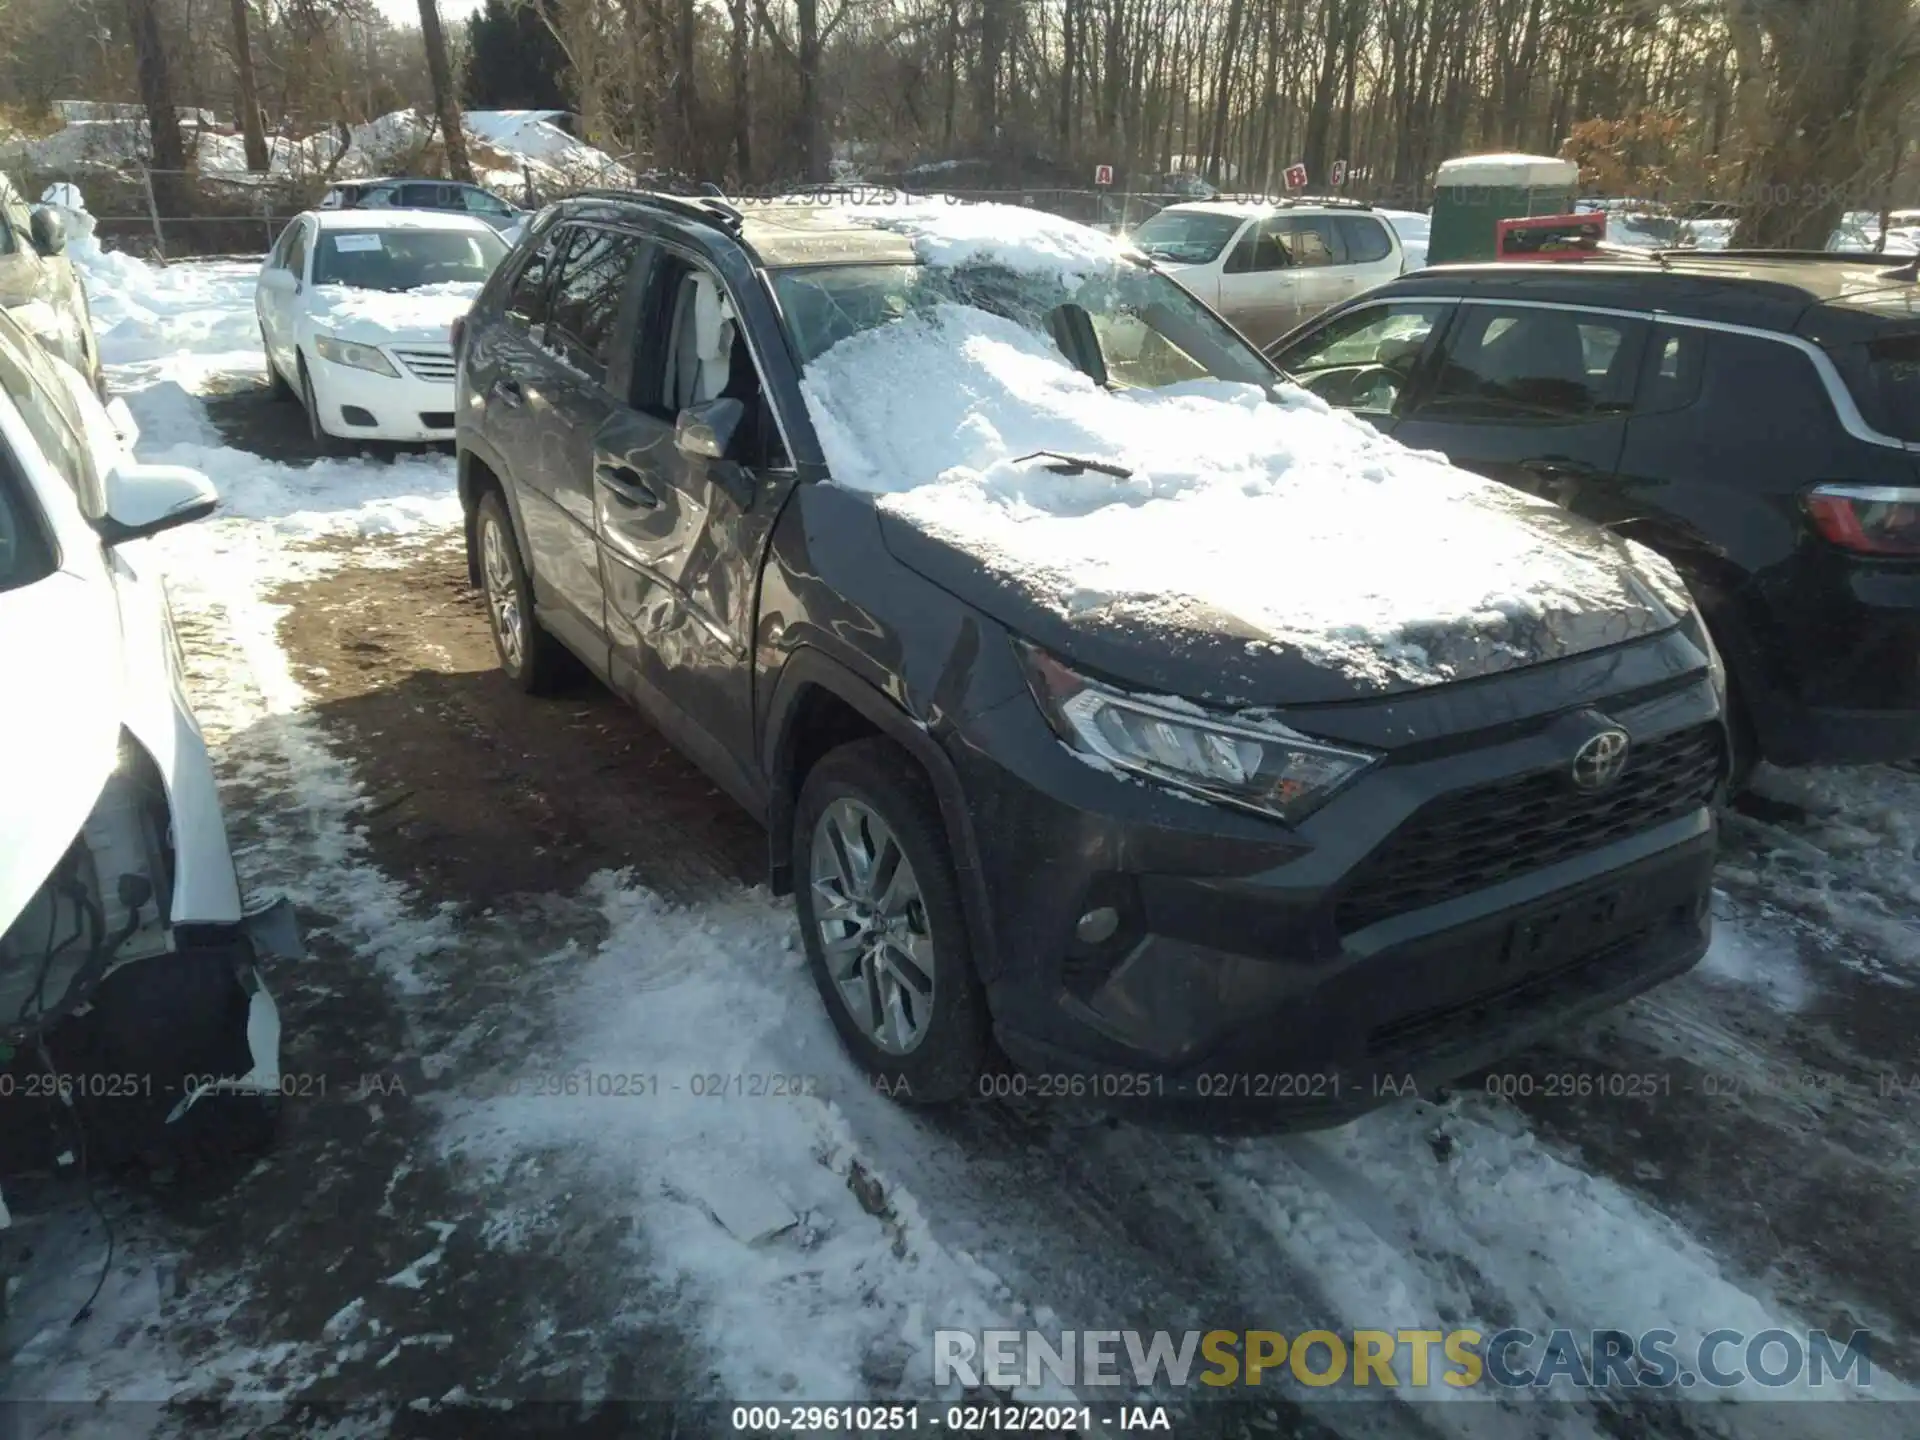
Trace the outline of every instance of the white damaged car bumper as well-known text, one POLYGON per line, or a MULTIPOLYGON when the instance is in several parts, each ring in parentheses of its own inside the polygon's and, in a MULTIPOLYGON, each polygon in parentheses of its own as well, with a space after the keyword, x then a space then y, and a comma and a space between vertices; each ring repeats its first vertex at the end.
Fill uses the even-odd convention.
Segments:
POLYGON ((325 430, 344 440, 359 438, 398 442, 450 441, 454 435, 455 373, 450 348, 439 345, 382 345, 381 350, 400 373, 397 377, 317 358, 311 368, 316 401, 325 430))

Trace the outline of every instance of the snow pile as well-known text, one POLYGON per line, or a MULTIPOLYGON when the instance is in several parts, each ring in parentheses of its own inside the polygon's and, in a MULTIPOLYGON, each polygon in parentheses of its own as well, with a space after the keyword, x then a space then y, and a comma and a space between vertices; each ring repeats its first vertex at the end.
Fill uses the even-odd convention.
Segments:
MULTIPOLYGON (((1500 636, 1512 620, 1552 615, 1563 634, 1574 617, 1617 617, 1637 605, 1617 565, 1575 554, 1515 516, 1535 503, 1396 443, 1302 391, 1283 389, 1276 404, 1256 386, 1199 380, 1152 390, 1106 391, 1072 366, 1048 340, 1008 319, 949 302, 845 339, 807 366, 801 388, 837 482, 882 496, 882 508, 961 548, 1064 615, 1125 604, 1234 617, 1256 638, 1294 647, 1318 663, 1372 680, 1440 678, 1419 633, 1462 626, 1500 636), (1018 459, 1043 450, 1115 463, 1133 471, 1129 479, 1061 475, 1018 459)), ((1034 252, 1065 266, 1086 258, 1043 247, 1034 252)), ((1032 241, 1012 237, 995 250, 1001 257, 1032 241)))
POLYGON ((927 263, 951 268, 989 260, 1020 271, 1052 273, 1071 283, 1112 268, 1125 251, 1114 237, 1075 222, 1025 207, 965 204, 942 196, 864 209, 861 215, 880 227, 911 237, 917 254, 927 263))
MULTIPOLYGON (((469 147, 481 147, 474 164, 479 182, 516 193, 529 176, 541 188, 596 183, 614 186, 633 184, 632 171, 593 146, 577 140, 542 117, 545 112, 475 111, 464 117, 469 147)), ((304 137, 268 136, 270 173, 280 176, 315 177, 329 173, 342 180, 411 169, 414 158, 438 133, 434 120, 417 110, 401 110, 350 127, 346 153, 333 165, 341 146, 338 133, 326 129, 304 137)), ((11 135, 0 138, 0 164, 10 168, 81 172, 94 168, 122 172, 152 152, 144 118, 71 118, 61 129, 43 137, 11 135)), ((240 179, 248 174, 243 136, 186 124, 182 132, 201 175, 240 179)))

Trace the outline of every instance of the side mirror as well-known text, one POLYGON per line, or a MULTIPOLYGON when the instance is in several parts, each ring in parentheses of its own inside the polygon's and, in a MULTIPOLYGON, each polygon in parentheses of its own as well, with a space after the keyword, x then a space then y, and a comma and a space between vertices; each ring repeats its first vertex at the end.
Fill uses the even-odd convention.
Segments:
POLYGON ((110 467, 104 479, 105 513, 93 524, 109 546, 147 537, 209 516, 217 506, 219 497, 211 481, 200 472, 185 467, 141 464, 128 461, 110 467))
POLYGON ((30 235, 35 248, 42 256, 51 258, 60 254, 65 250, 67 242, 66 223, 60 212, 52 207, 43 205, 32 210, 30 217, 30 235))
POLYGON ((745 405, 737 399, 723 397, 696 404, 681 411, 676 421, 675 444, 682 454, 717 460, 728 458, 746 415, 745 405))
POLYGON ((277 268, 263 271, 259 283, 261 288, 271 293, 282 294, 292 294, 298 292, 300 283, 292 271, 277 268))

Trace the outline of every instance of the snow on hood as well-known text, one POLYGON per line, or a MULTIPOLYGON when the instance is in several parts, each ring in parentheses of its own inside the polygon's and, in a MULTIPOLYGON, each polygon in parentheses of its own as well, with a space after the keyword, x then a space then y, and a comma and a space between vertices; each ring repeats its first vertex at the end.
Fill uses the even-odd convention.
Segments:
MULTIPOLYGON (((1157 628, 1292 652, 1350 681, 1349 694, 1395 689, 1552 659, 1671 626, 1676 617, 1635 573, 1623 546, 1553 507, 1402 446, 1301 390, 1200 380, 1153 390, 1109 391, 1096 386, 1040 334, 984 311, 948 302, 843 340, 806 366, 801 386, 835 482, 876 495, 883 521, 902 521, 987 568, 994 586, 1073 623, 1157 628), (1062 475, 1018 458, 1043 449, 1126 466, 1132 478, 1062 475)), ((985 237, 972 225, 921 249, 923 254, 1023 250, 1054 266, 1077 267, 1093 244, 1072 250, 1026 235, 985 237)))
POLYGON ((315 286, 308 311, 318 327, 341 337, 375 344, 402 341, 447 343, 450 324, 467 313, 483 286, 477 282, 447 282, 396 292, 331 285, 315 286))

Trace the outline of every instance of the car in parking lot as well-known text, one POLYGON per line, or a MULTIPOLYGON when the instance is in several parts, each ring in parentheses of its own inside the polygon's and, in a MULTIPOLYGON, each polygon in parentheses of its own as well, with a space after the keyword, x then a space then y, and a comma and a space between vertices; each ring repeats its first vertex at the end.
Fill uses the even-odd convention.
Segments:
POLYGON ((470 183, 427 178, 382 177, 339 182, 328 188, 316 207, 322 210, 349 209, 398 209, 449 212, 469 215, 503 232, 516 230, 528 213, 488 189, 470 183))
POLYGON ((204 475, 176 467, 138 464, 130 450, 137 433, 123 403, 104 408, 87 381, 0 317, 0 667, 8 678, 0 720, 0 986, 0 1170, 48 1167, 60 1151, 100 1167, 155 1153, 175 1162, 269 1137, 280 1084, 278 1011, 256 968, 262 951, 296 951, 288 906, 247 910, 228 846, 212 765, 186 695, 183 659, 149 537, 210 514, 218 497, 204 475))
POLYGON ((1277 201, 1224 199, 1171 204, 1131 231, 1130 242, 1154 258, 1161 268, 1259 344, 1267 343, 1328 308, 1401 274, 1408 266, 1398 228, 1361 202, 1305 199, 1277 201))
POLYGON ((0 306, 41 344, 80 373, 103 395, 104 379, 85 289, 67 253, 66 221, 59 207, 45 204, 30 207, 10 178, 0 173, 0 306))
POLYGON ((462 315, 508 247, 492 229, 475 219, 427 211, 310 211, 291 221, 263 263, 256 289, 256 306, 271 384, 278 395, 302 401, 313 441, 325 452, 360 440, 423 441, 451 439, 453 429, 453 363, 449 340, 451 323, 462 315))
POLYGON ((1304 385, 1398 439, 1560 504, 1662 552, 1680 570, 1705 615, 1730 672, 1738 766, 1907 760, 1920 754, 1920 288, 1911 269, 1861 257, 1686 250, 1555 263, 1442 266, 1411 274, 1328 314, 1272 347, 1271 357, 1304 385))
POLYGON ((1718 661, 1675 573, 1660 557, 1550 505, 1405 449, 1285 382, 1256 349, 1141 256, 1082 226, 1011 206, 726 203, 625 192, 575 197, 545 211, 460 325, 457 448, 471 577, 485 595, 502 670, 523 689, 545 693, 579 664, 627 698, 769 828, 772 888, 794 895, 813 978, 847 1048, 888 1092, 928 1103, 975 1093, 994 1044, 1030 1070, 1087 1077, 1087 1095, 1249 1100, 1309 1124, 1382 1103, 1381 1079, 1453 1077, 1689 967, 1704 953, 1724 742, 1718 661))

